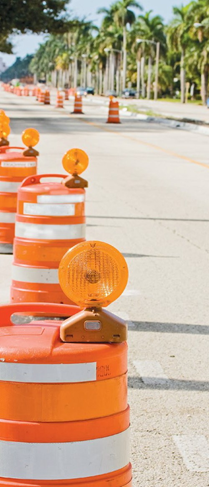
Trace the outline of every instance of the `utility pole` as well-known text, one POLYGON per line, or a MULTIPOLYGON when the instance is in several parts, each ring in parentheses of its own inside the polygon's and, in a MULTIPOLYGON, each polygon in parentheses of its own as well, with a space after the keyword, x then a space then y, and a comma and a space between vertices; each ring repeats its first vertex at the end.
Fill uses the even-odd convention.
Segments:
POLYGON ((126 50, 126 24, 123 29, 123 90, 125 90, 126 86, 126 53, 127 55, 126 50))

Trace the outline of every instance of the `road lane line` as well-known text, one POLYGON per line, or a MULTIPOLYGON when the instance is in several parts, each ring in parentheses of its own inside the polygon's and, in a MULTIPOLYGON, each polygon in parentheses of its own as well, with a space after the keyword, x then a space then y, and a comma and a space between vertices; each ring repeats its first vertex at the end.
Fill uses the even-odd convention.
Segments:
POLYGON ((147 385, 151 386, 162 385, 164 386, 165 384, 169 385, 170 381, 166 374, 165 373, 159 362, 152 360, 153 361, 147 360, 135 360, 137 361, 133 361, 133 363, 135 367, 143 382, 147 385))
POLYGON ((205 168, 209 169, 209 165, 208 164, 199 162, 188 157, 174 152, 164 148, 151 143, 140 140, 120 132, 115 131, 96 123, 92 122, 80 118, 76 120, 79 120, 85 123, 93 126, 107 132, 118 135, 137 143, 154 149, 165 153, 169 155, 177 158, 205 168))
POLYGON ((129 289, 131 290, 125 290, 122 294, 122 296, 128 297, 131 296, 137 296, 141 295, 141 292, 138 290, 133 290, 129 289))
POLYGON ((192 472, 199 472, 204 473, 209 472, 209 443, 204 435, 174 435, 173 439, 183 459, 183 461, 187 469, 192 472))

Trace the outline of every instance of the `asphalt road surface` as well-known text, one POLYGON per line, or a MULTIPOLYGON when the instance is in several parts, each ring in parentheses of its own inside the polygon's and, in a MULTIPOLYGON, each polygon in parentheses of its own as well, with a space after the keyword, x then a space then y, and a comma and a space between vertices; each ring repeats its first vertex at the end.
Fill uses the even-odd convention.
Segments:
MULTIPOLYGON (((105 124, 107 114, 103 106, 90 100, 84 100, 84 116, 71 115, 72 101, 66 102, 65 109, 56 109, 52 106, 41 106, 31 98, 22 98, 0 92, 0 106, 11 118, 11 145, 21 145, 20 133, 27 127, 38 128, 41 137, 38 148, 40 152, 39 173, 62 172, 61 160, 64 153, 70 148, 79 147, 88 153, 90 160, 89 168, 83 175, 89 182, 87 193, 87 239, 103 240, 117 247, 126 258, 129 268, 129 283, 123 295, 108 308, 129 321, 129 401, 131 406, 133 487, 209 487, 209 257, 209 164, 208 137, 168 128, 154 123, 150 124, 124 116, 120 125, 105 124)), ((0 255, 1 303, 8 302, 11 273, 12 256, 0 255)))

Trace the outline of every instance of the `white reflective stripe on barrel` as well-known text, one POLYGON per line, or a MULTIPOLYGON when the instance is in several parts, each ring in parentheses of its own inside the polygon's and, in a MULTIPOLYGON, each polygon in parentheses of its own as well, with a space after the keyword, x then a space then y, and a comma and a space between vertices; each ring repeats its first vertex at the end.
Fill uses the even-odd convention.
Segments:
POLYGON ((24 238, 33 239, 61 240, 67 240, 85 238, 85 224, 69 225, 54 225, 25 223, 16 221, 15 228, 15 236, 24 238))
POLYGON ((0 477, 7 478, 29 480, 61 480, 85 478, 101 475, 116 471, 123 468, 129 464, 130 453, 129 450, 129 429, 112 436, 83 441, 59 443, 35 443, 0 441, 0 477))
POLYGON ((38 364, 16 363, 12 363, 0 362, 0 381, 32 383, 68 383, 89 382, 96 381, 96 362, 89 363, 67 364, 38 364))
POLYGON ((15 223, 15 213, 8 212, 4 212, 6 213, 0 211, 0 223, 15 223))
POLYGON ((21 183, 22 182, 16 182, 4 181, 0 181, 0 192, 6 192, 13 193, 17 193, 17 191, 21 183))
POLYGON ((73 204, 51 204, 29 203, 24 203, 23 208, 23 213, 28 215, 49 216, 74 216, 75 214, 75 205, 73 204))
POLYGON ((36 161, 2 161, 1 163, 1 167, 13 167, 17 168, 32 167, 36 167, 36 161))
POLYGON ((59 284, 58 273, 58 269, 51 269, 32 267, 13 265, 12 268, 12 279, 16 281, 31 283, 48 284, 59 284))
POLYGON ((70 194, 50 195, 38 195, 37 198, 37 203, 45 203, 43 204, 50 203, 81 203, 85 201, 85 195, 80 193, 76 194, 70 194))

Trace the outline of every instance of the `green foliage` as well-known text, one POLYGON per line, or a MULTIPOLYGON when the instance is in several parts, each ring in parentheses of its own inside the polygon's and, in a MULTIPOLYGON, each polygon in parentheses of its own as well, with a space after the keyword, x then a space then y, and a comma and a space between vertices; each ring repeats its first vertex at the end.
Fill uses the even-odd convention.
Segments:
POLYGON ((0 51, 11 53, 12 51, 12 45, 8 38, 12 33, 24 33, 28 32, 39 33, 57 33, 66 32, 69 26, 66 10, 69 0, 1 0, 0 17, 0 51))
POLYGON ((12 66, 11 66, 5 71, 0 75, 1 80, 6 82, 11 80, 14 79, 18 78, 18 79, 29 76, 32 74, 30 69, 29 66, 33 56, 31 55, 27 55, 26 57, 22 59, 18 56, 15 61, 12 66))
POLYGON ((146 85, 148 81, 148 57, 152 66, 151 81, 151 93, 154 89, 155 75, 156 43, 160 43, 160 57, 158 83, 159 92, 161 96, 175 96, 176 90, 185 90, 185 81, 195 85, 197 96, 203 82, 207 89, 209 69, 209 0, 192 0, 185 6, 173 7, 173 20, 166 26, 161 16, 155 15, 150 11, 141 13, 142 7, 136 0, 117 0, 108 7, 101 8, 97 11, 103 16, 100 29, 96 28, 91 22, 85 19, 71 21, 70 27, 67 34, 50 35, 37 51, 30 65, 30 69, 39 76, 44 76, 55 70, 67 70, 72 63, 77 59, 79 69, 85 56, 87 67, 94 73, 98 73, 98 70, 105 72, 110 51, 114 52, 116 70, 122 68, 122 53, 125 45, 127 50, 127 82, 131 82, 133 87, 136 87, 137 79, 137 61, 145 59, 144 81, 146 85), (144 42, 137 42, 137 39, 143 39, 144 42), (138 9, 139 15, 135 15, 138 9))

